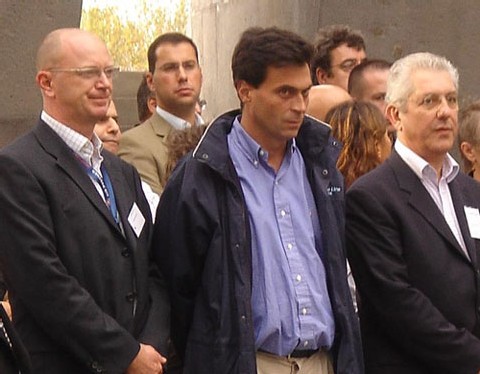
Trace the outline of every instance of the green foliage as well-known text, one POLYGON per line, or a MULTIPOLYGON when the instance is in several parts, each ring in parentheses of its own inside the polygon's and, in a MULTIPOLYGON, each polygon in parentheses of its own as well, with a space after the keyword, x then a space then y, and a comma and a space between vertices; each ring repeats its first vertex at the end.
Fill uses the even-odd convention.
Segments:
POLYGON ((185 33, 188 20, 188 0, 178 0, 178 4, 174 14, 169 15, 164 8, 159 6, 152 8, 148 5, 147 0, 136 0, 139 17, 134 21, 123 19, 118 15, 116 7, 110 6, 102 8, 94 7, 82 11, 80 28, 96 33, 104 40, 115 62, 122 70, 135 71, 147 71, 147 51, 150 44, 155 38, 163 33, 173 31, 185 33))

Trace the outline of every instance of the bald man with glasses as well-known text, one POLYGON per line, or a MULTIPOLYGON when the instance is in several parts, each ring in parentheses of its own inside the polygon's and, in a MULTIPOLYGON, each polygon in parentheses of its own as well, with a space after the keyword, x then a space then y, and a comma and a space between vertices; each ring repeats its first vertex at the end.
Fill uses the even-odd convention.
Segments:
POLYGON ((113 77, 117 71, 103 41, 91 33, 77 29, 59 29, 47 35, 38 49, 36 81, 43 97, 43 109, 38 122, 31 132, 0 151, 0 265, 6 280, 12 306, 14 324, 30 355, 34 373, 162 373, 166 359, 158 352, 164 352, 168 333, 169 311, 159 273, 150 262, 149 248, 151 232, 151 218, 147 201, 143 195, 139 177, 134 168, 104 150, 101 142, 94 132, 94 124, 106 116, 111 101, 113 77))

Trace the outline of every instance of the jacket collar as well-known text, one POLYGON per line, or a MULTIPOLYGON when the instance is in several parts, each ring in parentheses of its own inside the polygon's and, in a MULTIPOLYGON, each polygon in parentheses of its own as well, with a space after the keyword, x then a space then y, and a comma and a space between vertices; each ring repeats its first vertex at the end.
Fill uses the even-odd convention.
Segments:
POLYGON ((155 111, 149 119, 148 119, 142 124, 139 126, 151 126, 156 135, 161 137, 165 137, 168 135, 172 128, 172 126, 163 118, 155 111))
MULTIPOLYGON (((395 175, 399 188, 409 195, 408 204, 415 210, 447 241, 466 259, 467 258, 453 234, 445 219, 414 171, 404 162, 398 153, 394 150, 390 158, 386 161, 391 167, 395 175)), ((476 259, 474 243, 468 239, 466 223, 462 210, 464 205, 461 201, 461 189, 456 178, 448 184, 449 186, 457 217, 466 246, 472 261, 476 259)))
MULTIPOLYGON (((54 158, 57 164, 65 173, 79 188, 86 196, 94 206, 116 230, 121 231, 112 216, 108 208, 104 202, 87 174, 74 156, 73 152, 59 136, 44 122, 40 120, 36 127, 33 129, 33 133, 44 150, 54 158)), ((106 160, 105 166, 112 179, 117 200, 121 201, 124 195, 119 193, 117 197, 118 182, 118 177, 116 177, 110 162, 106 160)))
MULTIPOLYGON (((237 116, 241 114, 240 110, 233 110, 216 118, 206 130, 194 151, 192 156, 199 161, 207 164, 225 177, 231 176, 233 164, 231 162, 228 151, 227 136, 232 128, 234 120, 237 116)), ((296 142, 303 155, 307 162, 317 160, 320 154, 326 147, 331 145, 336 149, 334 158, 338 157, 341 148, 339 143, 330 137, 331 127, 327 124, 306 115, 303 123, 296 138, 296 142)))

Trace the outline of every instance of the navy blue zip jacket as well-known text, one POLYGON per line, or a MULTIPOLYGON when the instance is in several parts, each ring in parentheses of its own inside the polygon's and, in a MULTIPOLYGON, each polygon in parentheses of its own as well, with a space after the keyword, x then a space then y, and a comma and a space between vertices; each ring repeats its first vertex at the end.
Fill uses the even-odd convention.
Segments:
MULTIPOLYGON (((247 210, 239 180, 228 152, 227 139, 235 117, 240 113, 234 111, 219 117, 208 129, 195 150, 180 162, 166 186, 159 205, 153 241, 153 250, 156 262, 166 277, 172 305, 171 339, 184 363, 185 374, 256 374, 254 334, 251 307, 252 271, 251 244, 247 210)), ((331 351, 336 374, 363 374, 363 363, 357 317, 354 312, 347 282, 344 234, 344 202, 343 179, 335 165, 341 147, 330 135, 330 127, 306 116, 296 140, 304 159, 308 177, 316 203, 323 234, 324 262, 327 275, 327 283, 336 325, 335 341, 331 351)))

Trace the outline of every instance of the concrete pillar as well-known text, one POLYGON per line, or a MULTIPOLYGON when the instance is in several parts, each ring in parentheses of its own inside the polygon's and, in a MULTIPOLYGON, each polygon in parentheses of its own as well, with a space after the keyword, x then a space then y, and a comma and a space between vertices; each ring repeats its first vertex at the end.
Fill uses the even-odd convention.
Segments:
POLYGON ((252 26, 276 26, 294 31, 313 41, 317 28, 331 24, 346 24, 363 32, 367 45, 367 54, 371 57, 383 58, 392 61, 405 54, 420 51, 428 51, 445 56, 455 64, 460 71, 461 97, 469 99, 480 96, 478 73, 478 42, 480 38, 480 8, 475 0, 467 0, 460 2, 453 2, 449 0, 421 1, 408 1, 368 0, 360 1, 346 0, 192 0, 192 27, 193 39, 199 46, 204 76, 203 97, 208 101, 207 114, 213 117, 233 107, 238 107, 238 102, 233 87, 230 68, 231 54, 241 32, 246 28, 252 26))

